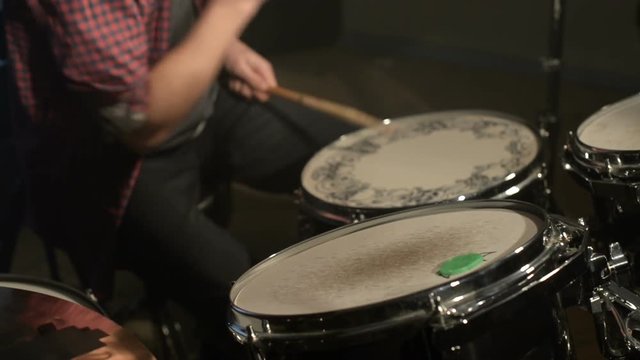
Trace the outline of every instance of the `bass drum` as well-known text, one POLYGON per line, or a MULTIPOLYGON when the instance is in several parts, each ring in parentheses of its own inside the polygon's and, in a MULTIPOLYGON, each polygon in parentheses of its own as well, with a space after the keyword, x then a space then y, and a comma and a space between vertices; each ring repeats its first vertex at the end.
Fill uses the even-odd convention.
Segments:
POLYGON ((478 111, 448 111, 423 114, 396 119, 375 128, 368 128, 343 136, 314 155, 303 169, 300 202, 301 207, 300 238, 306 238, 343 225, 391 212, 423 205, 479 199, 500 199, 509 198, 532 202, 545 207, 548 193, 539 137, 534 130, 518 118, 500 112, 478 111))
POLYGON ((386 359, 470 359, 548 360, 571 358, 572 354, 563 301, 570 283, 588 273, 586 255, 587 236, 584 228, 565 219, 549 215, 542 209, 531 204, 515 201, 484 200, 411 209, 345 226, 292 246, 257 265, 241 276, 230 291, 231 309, 230 328, 238 340, 246 345, 257 359, 386 359))

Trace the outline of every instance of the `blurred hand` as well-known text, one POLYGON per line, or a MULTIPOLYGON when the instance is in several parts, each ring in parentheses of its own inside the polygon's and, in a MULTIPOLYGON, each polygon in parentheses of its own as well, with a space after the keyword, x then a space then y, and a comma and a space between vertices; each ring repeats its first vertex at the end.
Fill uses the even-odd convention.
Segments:
POLYGON ((273 87, 277 86, 277 80, 272 66, 270 62, 241 41, 237 39, 229 48, 226 53, 224 60, 224 66, 231 76, 228 85, 231 90, 243 96, 248 99, 256 99, 260 101, 267 101, 269 98, 269 89, 273 87))

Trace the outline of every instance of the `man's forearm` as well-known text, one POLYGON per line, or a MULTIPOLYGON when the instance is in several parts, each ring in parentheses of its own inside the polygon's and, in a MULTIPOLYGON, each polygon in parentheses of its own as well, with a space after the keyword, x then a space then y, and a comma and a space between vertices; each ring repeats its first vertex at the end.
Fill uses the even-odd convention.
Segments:
POLYGON ((225 1, 213 1, 204 9, 199 20, 181 44, 169 52, 151 69, 148 80, 148 88, 149 92, 146 123, 124 139, 134 150, 145 152, 159 145, 167 139, 186 116, 198 100, 212 84, 220 70, 224 55, 228 47, 239 35, 258 9, 260 1, 247 0, 225 1))

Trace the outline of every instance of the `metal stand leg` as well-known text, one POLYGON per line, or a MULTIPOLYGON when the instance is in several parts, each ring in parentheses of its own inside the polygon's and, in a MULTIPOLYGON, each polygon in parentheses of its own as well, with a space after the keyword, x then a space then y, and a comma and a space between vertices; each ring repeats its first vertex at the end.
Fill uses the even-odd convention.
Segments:
POLYGON ((539 117, 539 127, 545 153, 545 159, 548 169, 547 175, 549 179, 553 179, 555 159, 555 152, 558 141, 558 135, 557 130, 559 119, 559 104, 561 77, 563 46, 563 34, 564 28, 566 0, 551 0, 551 18, 548 43, 548 56, 541 58, 541 62, 542 68, 546 75, 547 79, 546 107, 539 117))

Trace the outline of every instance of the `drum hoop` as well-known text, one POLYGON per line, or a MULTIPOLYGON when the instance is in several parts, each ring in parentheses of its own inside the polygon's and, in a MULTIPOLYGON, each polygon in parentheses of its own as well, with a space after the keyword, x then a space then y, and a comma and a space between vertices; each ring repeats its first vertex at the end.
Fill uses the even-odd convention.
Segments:
POLYGON ((626 180, 640 179, 640 151, 620 150, 608 150, 593 147, 582 142, 575 133, 571 130, 565 149, 565 155, 574 159, 576 164, 589 173, 596 179, 608 179, 613 180, 617 179, 626 180))
MULTIPOLYGON (((449 328, 483 313, 487 310, 510 300, 522 293, 546 284, 549 291, 557 291, 569 282, 577 279, 588 271, 587 260, 588 231, 585 226, 566 218, 555 215, 548 214, 542 238, 544 245, 541 252, 521 267, 523 260, 516 257, 514 252, 508 256, 520 266, 517 272, 512 273, 480 289, 472 288, 466 293, 474 295, 467 301, 455 299, 452 294, 439 304, 445 311, 440 313, 441 317, 439 325, 445 328, 449 328), (498 300, 489 305, 484 303, 485 299, 498 300), (557 281, 549 281, 552 277, 557 281)), ((443 292, 454 290, 448 286, 443 292)))
MULTIPOLYGON (((580 261, 586 245, 584 238, 579 238, 579 246, 569 247, 550 237, 549 231, 555 231, 553 218, 539 207, 528 203, 512 200, 473 200, 462 203, 425 207, 403 211, 334 230, 307 240, 302 243, 321 241, 324 237, 328 241, 369 226, 372 222, 392 221, 412 212, 426 212, 432 214, 454 211, 458 209, 484 209, 491 208, 516 210, 537 216, 542 220, 543 226, 535 236, 522 246, 522 250, 507 255, 496 263, 461 277, 452 282, 397 298, 363 306, 326 313, 290 316, 277 316, 253 313, 237 307, 233 300, 243 283, 282 256, 292 256, 306 249, 295 249, 298 245, 288 248, 257 265, 239 278, 231 292, 231 319, 229 328, 241 342, 259 344, 282 340, 293 341, 297 339, 321 337, 323 342, 328 338, 342 339, 350 334, 398 326, 405 326, 413 321, 429 321, 432 325, 447 328, 477 316, 522 293, 545 284, 553 288, 555 279, 560 279, 565 286, 571 279, 576 279, 575 270, 568 276, 560 277, 559 273, 566 273, 565 268, 586 269, 586 259, 583 265, 580 261), (562 257, 568 249, 573 249, 572 255, 559 264, 551 262, 562 257), (529 272, 522 268, 523 259, 534 269, 529 272), (460 296, 469 300, 460 302, 460 296)), ((579 232, 583 230, 579 225, 571 224, 579 232)))
MULTIPOLYGON (((106 316, 106 311, 95 301, 86 294, 79 290, 63 283, 58 282, 47 279, 32 276, 15 274, 0 274, 0 289, 3 288, 2 283, 9 283, 19 285, 31 285, 40 287, 55 292, 62 294, 74 300, 78 304, 106 316)), ((34 292, 19 286, 17 287, 4 287, 7 288, 29 292, 34 292)), ((53 295, 44 294, 40 293, 42 295, 51 296, 53 295)))

